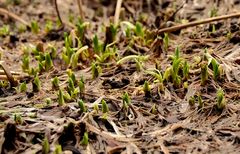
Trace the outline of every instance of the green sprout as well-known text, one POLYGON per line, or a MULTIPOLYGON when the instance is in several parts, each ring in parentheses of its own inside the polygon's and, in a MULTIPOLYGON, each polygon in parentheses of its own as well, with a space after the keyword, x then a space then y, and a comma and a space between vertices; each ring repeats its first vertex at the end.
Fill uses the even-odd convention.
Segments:
POLYGON ((46 136, 42 142, 42 154, 48 154, 50 150, 50 147, 48 139, 47 140, 46 136))
POLYGON ((186 80, 183 84, 184 89, 188 89, 188 82, 186 80))
POLYGON ((122 97, 123 103, 123 108, 127 109, 131 103, 131 100, 127 92, 125 92, 122 97))
POLYGON ((29 56, 28 55, 24 55, 22 59, 22 68, 24 72, 30 71, 29 70, 29 56))
POLYGON ((117 29, 118 27, 111 23, 109 29, 110 27, 111 37, 112 39, 110 43, 114 41, 115 41, 117 34, 117 29))
POLYGON ((149 85, 148 81, 145 81, 143 86, 143 90, 145 94, 146 97, 149 97, 151 92, 151 89, 149 85))
POLYGON ((79 18, 78 21, 76 25, 77 29, 77 35, 80 40, 83 41, 84 36, 87 26, 91 23, 86 22, 82 22, 81 18, 80 20, 79 18))
POLYGON ((16 124, 22 125, 23 124, 23 120, 21 115, 19 114, 14 114, 14 120, 16 124))
POLYGON ((173 68, 169 67, 165 70, 163 77, 163 81, 169 81, 169 80, 171 76, 172 69, 173 68))
POLYGON ((96 34, 93 39, 94 51, 94 52, 98 54, 102 52, 103 50, 103 43, 99 41, 98 37, 97 36, 96 34))
POLYGON ((190 67, 187 61, 185 61, 183 67, 183 77, 186 81, 189 77, 189 69, 190 67))
POLYGON ((102 113, 106 113, 109 112, 109 109, 107 104, 105 100, 102 99, 101 104, 102 102, 102 113))
POLYGON ((63 97, 63 92, 60 88, 59 90, 58 95, 58 102, 59 106, 63 106, 65 104, 64 95, 63 97))
POLYGON ((78 102, 78 107, 79 105, 80 111, 81 113, 86 112, 87 112, 87 110, 84 102, 81 98, 78 102))
POLYGON ((164 50, 167 51, 169 44, 169 38, 168 33, 164 33, 163 44, 164 42, 164 50))
POLYGON ((204 61, 201 65, 201 85, 203 85, 203 87, 206 83, 208 79, 208 65, 206 61, 204 61))
POLYGON ((62 146, 61 145, 57 145, 56 144, 55 149, 53 153, 54 154, 62 154, 62 146))
POLYGON ((142 24, 140 22, 136 22, 135 29, 135 33, 138 37, 139 36, 143 38, 144 36, 144 32, 142 24))
POLYGON ((33 92, 39 92, 41 89, 41 82, 37 74, 34 78, 33 83, 32 81, 33 92))
POLYGON ((84 132, 83 139, 81 140, 81 144, 84 145, 88 145, 89 141, 88 134, 87 132, 84 132))
POLYGON ((80 79, 78 86, 79 84, 79 88, 80 96, 83 97, 83 94, 85 90, 85 83, 82 75, 80 79))
POLYGON ((80 48, 77 52, 72 54, 70 61, 70 63, 69 63, 73 70, 74 69, 77 67, 79 58, 79 55, 88 49, 88 46, 84 46, 80 48))
POLYGON ((26 82, 24 82, 20 84, 19 87, 19 91, 20 93, 28 91, 27 90, 27 86, 26 82))
POLYGON ((95 63, 92 63, 91 68, 92 74, 92 78, 95 79, 101 74, 102 70, 100 66, 95 63))
POLYGON ((217 104, 216 105, 218 110, 221 110, 225 108, 226 104, 225 98, 224 95, 224 90, 223 92, 222 88, 219 88, 217 92, 217 104))
POLYGON ((31 31, 36 34, 40 33, 39 32, 39 26, 37 21, 32 21, 31 24, 31 31))
POLYGON ((152 114, 157 114, 157 111, 156 104, 153 104, 153 105, 150 111, 152 114))
POLYGON ((220 71, 218 62, 213 58, 211 62, 213 70, 213 74, 214 80, 217 80, 218 79, 220 75, 220 71))
POLYGON ((194 106, 195 102, 195 97, 193 96, 191 96, 188 101, 188 102, 190 106, 194 106))
POLYGON ((145 71, 146 73, 151 75, 157 79, 159 84, 159 89, 162 93, 164 91, 163 78, 161 72, 157 69, 152 69, 154 70, 149 70, 145 71))
POLYGON ((204 104, 204 103, 200 94, 199 92, 197 99, 198 97, 198 104, 199 108, 203 108, 204 104))
POLYGON ((45 101, 45 102, 48 107, 51 103, 52 105, 52 101, 51 98, 46 98, 45 101))
POLYGON ((53 63, 51 58, 50 53, 46 53, 45 58, 45 70, 48 71, 53 67, 53 63))
POLYGON ((45 27, 45 32, 47 32, 47 33, 51 31, 53 28, 53 22, 51 20, 47 20, 45 27))
POLYGON ((68 69, 67 72, 68 77, 71 78, 75 86, 76 84, 77 86, 77 82, 76 77, 74 73, 71 69, 68 69))
POLYGON ((6 36, 10 34, 10 30, 8 25, 5 25, 1 27, 0 30, 0 36, 6 36))
POLYGON ((73 78, 68 78, 68 85, 67 90, 70 95, 73 91, 74 93, 75 85, 74 87, 74 83, 72 79, 73 78))
POLYGON ((51 81, 52 85, 52 89, 59 89, 59 79, 56 75, 51 81))

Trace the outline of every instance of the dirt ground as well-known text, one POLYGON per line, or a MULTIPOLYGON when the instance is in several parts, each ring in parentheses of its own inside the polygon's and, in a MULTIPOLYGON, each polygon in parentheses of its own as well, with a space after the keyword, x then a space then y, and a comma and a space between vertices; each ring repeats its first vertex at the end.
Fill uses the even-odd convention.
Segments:
POLYGON ((235 154, 240 153, 240 24, 239 18, 231 18, 181 29, 168 33, 157 34, 160 29, 202 20, 207 18, 230 14, 239 12, 240 0, 147 0, 123 0, 117 25, 113 25, 117 1, 103 0, 83 0, 83 7, 84 18, 80 21, 79 9, 76 0, 58 0, 57 4, 63 25, 59 20, 53 0, 0 0, 0 60, 4 63, 3 69, 7 70, 17 83, 13 84, 2 69, 0 73, 0 153, 22 153, 26 154, 39 153, 71 153, 75 154, 114 153, 130 154, 151 153, 177 154, 182 153, 212 153, 235 154), (54 87, 52 81, 54 77, 59 79, 59 86, 54 87), (48 54, 53 64, 48 67, 48 54), (30 60, 28 65, 23 62, 26 57, 30 60), (215 70, 214 62, 216 62, 217 70, 215 70), (39 87, 36 78, 40 81, 39 87), (8 10, 8 14, 2 10, 8 10))

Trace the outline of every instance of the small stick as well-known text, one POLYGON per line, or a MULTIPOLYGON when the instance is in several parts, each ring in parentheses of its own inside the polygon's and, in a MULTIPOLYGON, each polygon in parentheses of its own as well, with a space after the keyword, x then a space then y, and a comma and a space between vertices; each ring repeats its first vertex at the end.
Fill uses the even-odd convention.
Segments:
POLYGON ((77 0, 79 11, 80 16, 83 21, 84 19, 84 13, 82 8, 83 4, 82 5, 82 0, 77 0))
POLYGON ((6 15, 19 22, 27 26, 29 26, 29 24, 24 20, 15 14, 11 12, 10 12, 7 10, 3 8, 0 8, 0 14, 5 15, 6 15))
POLYGON ((236 13, 232 14, 226 15, 216 17, 208 18, 203 20, 190 22, 185 24, 178 25, 170 27, 157 30, 153 31, 158 34, 158 35, 163 33, 166 32, 171 32, 186 28, 195 26, 203 24, 212 22, 226 19, 231 18, 233 18, 240 17, 240 13, 236 13))
POLYGON ((122 4, 122 0, 117 0, 117 2, 115 12, 114 21, 114 25, 117 25, 119 20, 120 13, 122 4))
POLYGON ((60 13, 58 7, 57 0, 54 0, 54 4, 57 14, 59 20, 62 26, 64 26, 63 22, 61 18, 60 13))
MULTIPOLYGON (((18 72, 10 71, 12 75, 20 75, 22 73, 18 72)), ((4 70, 0 70, 0 75, 5 75, 5 74, 4 70)))
POLYGON ((4 71, 12 87, 16 87, 18 84, 18 83, 14 78, 9 70, 9 68, 5 65, 4 61, 0 61, 0 65, 4 71))

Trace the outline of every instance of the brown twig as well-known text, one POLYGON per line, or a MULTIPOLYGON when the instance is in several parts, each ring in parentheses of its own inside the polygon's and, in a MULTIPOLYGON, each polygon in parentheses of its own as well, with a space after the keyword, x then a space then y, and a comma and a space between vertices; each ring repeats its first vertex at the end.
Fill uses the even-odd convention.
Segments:
POLYGON ((171 32, 186 28, 195 26, 208 23, 212 22, 226 19, 231 18, 233 18, 240 17, 240 13, 235 13, 233 14, 225 15, 216 17, 208 18, 203 20, 190 22, 185 24, 178 25, 171 27, 161 29, 153 31, 155 32, 153 33, 157 33, 158 35, 163 33, 166 32, 171 32))
POLYGON ((7 10, 3 8, 0 8, 0 14, 9 16, 11 18, 27 26, 29 26, 29 24, 24 20, 17 15, 11 12, 10 12, 7 10))
POLYGON ((4 71, 7 77, 7 78, 9 81, 12 87, 16 87, 18 84, 18 83, 14 78, 11 73, 9 69, 5 64, 4 61, 0 61, 0 65, 4 71))
POLYGON ((54 0, 54 4, 58 18, 62 26, 64 26, 63 22, 61 18, 60 13, 58 7, 57 0, 54 0))
POLYGON ((117 25, 119 20, 120 13, 122 4, 122 0, 117 0, 116 9, 115 10, 114 21, 114 25, 117 25))
POLYGON ((83 4, 82 5, 82 0, 77 0, 79 11, 80 16, 83 21, 84 19, 84 13, 82 8, 83 4))

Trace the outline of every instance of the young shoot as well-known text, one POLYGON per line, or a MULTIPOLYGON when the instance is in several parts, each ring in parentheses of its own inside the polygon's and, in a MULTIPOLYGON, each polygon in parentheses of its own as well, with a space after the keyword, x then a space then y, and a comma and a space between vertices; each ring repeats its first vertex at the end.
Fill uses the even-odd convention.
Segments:
POLYGON ((201 64, 201 85, 203 85, 203 87, 206 83, 208 79, 208 65, 206 61, 202 61, 204 62, 201 64))
POLYGON ((204 104, 204 103, 200 94, 198 94, 198 104, 199 108, 203 108, 204 104))
POLYGON ((59 90, 58 95, 58 102, 59 106, 63 106, 65 104, 64 95, 63 97, 63 92, 60 88, 59 90))
POLYGON ((157 111, 156 104, 153 104, 153 105, 150 111, 152 114, 157 114, 157 111))
POLYGON ((48 71, 53 67, 53 64, 52 59, 50 53, 46 53, 45 58, 45 70, 48 71))
POLYGON ((169 44, 169 38, 168 33, 164 33, 163 44, 164 44, 164 48, 165 52, 167 51, 169 44))
POLYGON ((45 25, 45 31, 46 33, 50 32, 53 28, 53 22, 51 20, 47 20, 46 24, 45 25))
POLYGON ((83 139, 81 141, 81 145, 86 145, 84 146, 88 145, 89 141, 88 134, 87 132, 84 132, 83 139))
POLYGON ((36 34, 40 33, 39 32, 39 26, 37 21, 32 21, 31 24, 31 31, 36 34))
POLYGON ((27 86, 26 82, 24 82, 20 84, 19 87, 19 91, 20 93, 28 91, 27 90, 27 86))
POLYGON ((49 142, 46 136, 42 142, 42 154, 48 154, 50 150, 50 147, 49 142))
POLYGON ((95 63, 92 63, 91 68, 92 74, 92 78, 95 79, 98 77, 99 77, 100 73, 101 75, 102 70, 100 66, 95 63))
POLYGON ((108 105, 107 105, 106 101, 102 99, 101 104, 102 102, 102 113, 108 113, 109 111, 108 105))
POLYGON ((213 76, 214 80, 217 80, 219 78, 220 74, 219 65, 217 61, 213 58, 211 62, 213 70, 213 76))
POLYGON ((87 112, 87 110, 84 102, 81 98, 78 102, 78 106, 79 106, 81 114, 82 113, 87 112))
POLYGON ((57 145, 56 144, 55 149, 53 153, 54 154, 62 154, 63 153, 62 150, 62 146, 61 145, 57 145))
POLYGON ((22 125, 23 124, 23 120, 21 115, 19 114, 14 114, 14 120, 16 124, 22 125))
POLYGON ((183 67, 183 77, 186 81, 189 77, 189 71, 190 67, 187 61, 185 61, 183 67))
POLYGON ((85 90, 85 83, 82 75, 80 79, 78 86, 79 85, 80 98, 81 97, 83 97, 83 94, 85 90))
POLYGON ((149 97, 151 94, 151 89, 149 85, 148 81, 145 81, 143 86, 143 90, 145 94, 146 97, 149 97))
POLYGON ((41 89, 41 82, 37 74, 34 78, 33 83, 32 81, 33 92, 39 92, 41 89))
POLYGON ((103 43, 99 41, 99 40, 96 34, 95 35, 93 39, 94 51, 96 54, 99 54, 103 52, 103 43))
POLYGON ((22 59, 22 68, 24 72, 28 72, 29 70, 29 55, 24 55, 22 59))
POLYGON ((52 89, 57 89, 55 90, 59 89, 59 79, 56 75, 51 81, 52 85, 52 89))
POLYGON ((158 83, 159 83, 159 89, 162 93, 164 91, 163 78, 161 72, 157 69, 152 69, 154 70, 149 70, 145 71, 146 73, 151 75, 156 78, 158 83))
POLYGON ((221 89, 223 88, 219 88, 217 92, 217 104, 216 105, 218 110, 223 110, 225 108, 226 104, 224 93, 225 92, 221 89))
POLYGON ((144 32, 142 24, 140 22, 136 22, 135 29, 135 34, 138 36, 142 38, 144 38, 144 32))

